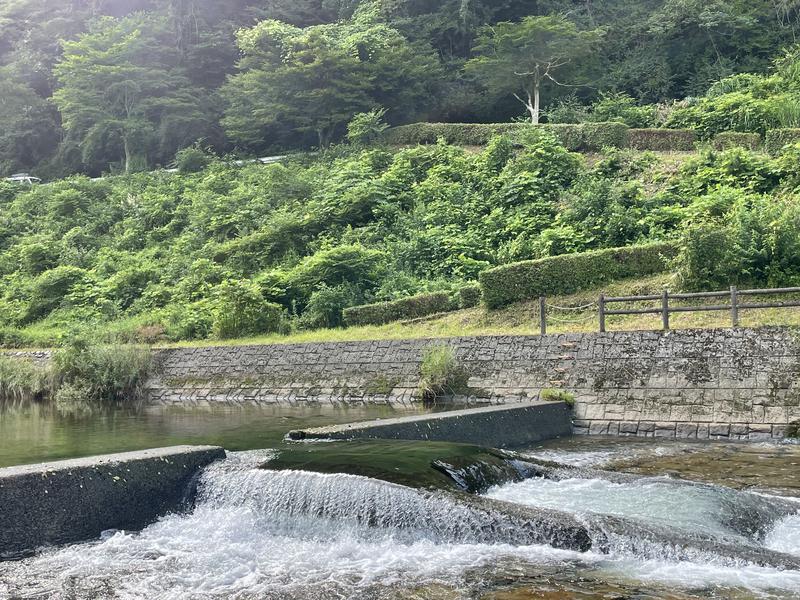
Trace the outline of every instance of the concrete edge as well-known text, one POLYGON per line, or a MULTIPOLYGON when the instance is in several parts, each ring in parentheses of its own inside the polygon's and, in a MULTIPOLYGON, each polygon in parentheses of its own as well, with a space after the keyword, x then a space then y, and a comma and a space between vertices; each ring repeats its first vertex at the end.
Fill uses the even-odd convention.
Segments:
POLYGON ((552 402, 540 401, 531 403, 503 405, 362 422, 341 425, 290 431, 286 436, 286 441, 316 440, 391 439, 457 442, 496 447, 518 446, 572 434, 572 410, 564 402, 552 402))
POLYGON ((0 560, 18 558, 35 552, 40 548, 97 539, 105 530, 139 530, 168 513, 183 511, 192 505, 196 476, 206 466, 226 456, 224 448, 212 446, 179 446, 4 468, 0 472, 0 560))

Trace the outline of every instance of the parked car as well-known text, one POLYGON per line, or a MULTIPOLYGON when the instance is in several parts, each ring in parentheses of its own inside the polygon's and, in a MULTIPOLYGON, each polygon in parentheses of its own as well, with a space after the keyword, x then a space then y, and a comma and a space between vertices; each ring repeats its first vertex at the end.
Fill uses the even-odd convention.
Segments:
POLYGON ((19 174, 14 174, 4 180, 13 183, 25 184, 30 185, 37 184, 41 183, 41 178, 34 177, 27 173, 17 173, 19 174))

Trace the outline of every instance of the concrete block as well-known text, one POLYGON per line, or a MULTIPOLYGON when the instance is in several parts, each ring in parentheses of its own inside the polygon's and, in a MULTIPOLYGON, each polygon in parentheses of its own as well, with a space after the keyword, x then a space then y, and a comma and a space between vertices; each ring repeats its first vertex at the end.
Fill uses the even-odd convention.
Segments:
POLYGON ((187 497, 190 483, 199 469, 226 456, 222 448, 183 446, 0 469, 0 506, 2 510, 0 522, 0 558, 16 556, 44 546, 65 544, 96 538, 106 529, 138 530, 168 512, 179 510, 187 497))

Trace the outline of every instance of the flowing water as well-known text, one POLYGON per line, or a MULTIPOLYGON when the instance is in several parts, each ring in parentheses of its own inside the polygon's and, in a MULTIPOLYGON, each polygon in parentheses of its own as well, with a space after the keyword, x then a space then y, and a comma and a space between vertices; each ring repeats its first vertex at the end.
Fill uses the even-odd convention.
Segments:
MULTIPOLYGON (((94 542, 47 550, 34 558, 0 564, 0 598, 248 599, 442 599, 519 600, 523 598, 582 599, 800 598, 800 492, 795 477, 800 458, 800 446, 740 445, 601 439, 566 439, 523 450, 508 459, 519 474, 485 487, 480 497, 453 490, 423 472, 436 454, 467 461, 474 451, 464 446, 427 444, 416 448, 404 442, 283 446, 274 436, 264 444, 269 449, 230 453, 229 458, 204 470, 193 510, 165 517, 141 532, 108 532, 94 542), (589 551, 566 550, 575 539, 557 533, 576 522, 592 539, 589 551), (383 481, 396 471, 407 484, 416 469, 424 489, 383 481), (553 462, 526 480, 526 464, 544 459, 553 462), (371 478, 347 472, 350 465, 361 474, 372 463, 371 478), (316 455, 325 457, 323 468, 316 468, 316 455)), ((202 425, 166 427, 182 441, 209 442, 224 422, 233 430, 259 419, 252 414, 202 425)), ((345 420, 348 415, 311 413, 317 420, 345 420)), ((282 432, 297 423, 281 423, 282 432)))

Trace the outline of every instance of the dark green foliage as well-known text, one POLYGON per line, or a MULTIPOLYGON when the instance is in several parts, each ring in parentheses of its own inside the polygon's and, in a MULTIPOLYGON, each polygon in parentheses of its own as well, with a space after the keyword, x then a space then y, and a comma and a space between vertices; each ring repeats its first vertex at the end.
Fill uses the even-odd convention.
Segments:
POLYGON ((669 259, 676 253, 676 245, 667 243, 625 248, 615 248, 570 255, 566 255, 512 264, 481 272, 480 280, 484 301, 491 310, 519 301, 532 299, 545 295, 557 295, 568 294, 600 285, 607 282, 628 277, 644 276, 662 272, 668 269, 669 259))
POLYGON ((795 287, 800 283, 800 239, 796 233, 800 228, 800 208, 795 201, 775 200, 733 189, 726 203, 715 211, 707 214, 704 220, 696 222, 685 231, 680 243, 681 249, 674 263, 683 287, 690 290, 705 290, 724 289, 733 284, 745 286, 795 287))
POLYGON ((724 150, 736 147, 740 147, 750 150, 756 150, 760 148, 762 143, 762 138, 760 134, 756 133, 725 132, 716 135, 713 141, 714 147, 720 150, 724 150))
POLYGON ((656 107, 652 105, 646 106, 639 106, 634 98, 625 93, 612 93, 608 94, 602 94, 600 99, 591 107, 591 120, 599 122, 620 122, 632 128, 650 128, 656 126, 656 107))
POLYGON ((458 292, 458 306, 462 309, 474 308, 480 305, 482 300, 482 291, 479 284, 473 284, 460 288, 458 292))
POLYGON ((277 333, 282 330, 284 309, 279 305, 265 301, 260 289, 253 283, 246 281, 227 280, 214 289, 212 332, 217 339, 230 339, 256 336, 260 334, 277 333))
POLYGON ((690 130, 668 129, 630 129, 627 133, 627 137, 625 147, 637 150, 664 151, 693 151, 698 138, 696 132, 690 130))
POLYGON ((795 129, 776 129, 768 131, 765 137, 764 147, 767 152, 775 156, 780 155, 786 146, 800 142, 800 128, 795 129))
POLYGON ((441 139, 450 144, 464 146, 485 146, 497 135, 509 134, 512 138, 538 130, 552 133, 570 151, 598 151, 607 147, 623 147, 625 143, 627 128, 623 123, 588 123, 577 125, 563 124, 541 125, 535 126, 525 123, 471 124, 445 123, 418 123, 392 128, 385 133, 384 140, 388 144, 399 145, 432 144, 441 139))
POLYGON ((184 174, 189 173, 194 173, 199 172, 208 167, 214 158, 205 150, 197 145, 182 149, 175 155, 175 167, 179 172, 184 174))
POLYGON ((450 311, 456 309, 449 293, 442 292, 417 295, 413 297, 387 302, 344 309, 344 321, 349 326, 380 325, 396 321, 413 319, 450 311))
POLYGON ((302 326, 309 329, 322 328, 337 328, 345 325, 344 314, 345 310, 357 304, 361 295, 357 286, 350 284, 344 284, 334 287, 330 287, 324 283, 312 293, 300 321, 302 326))

